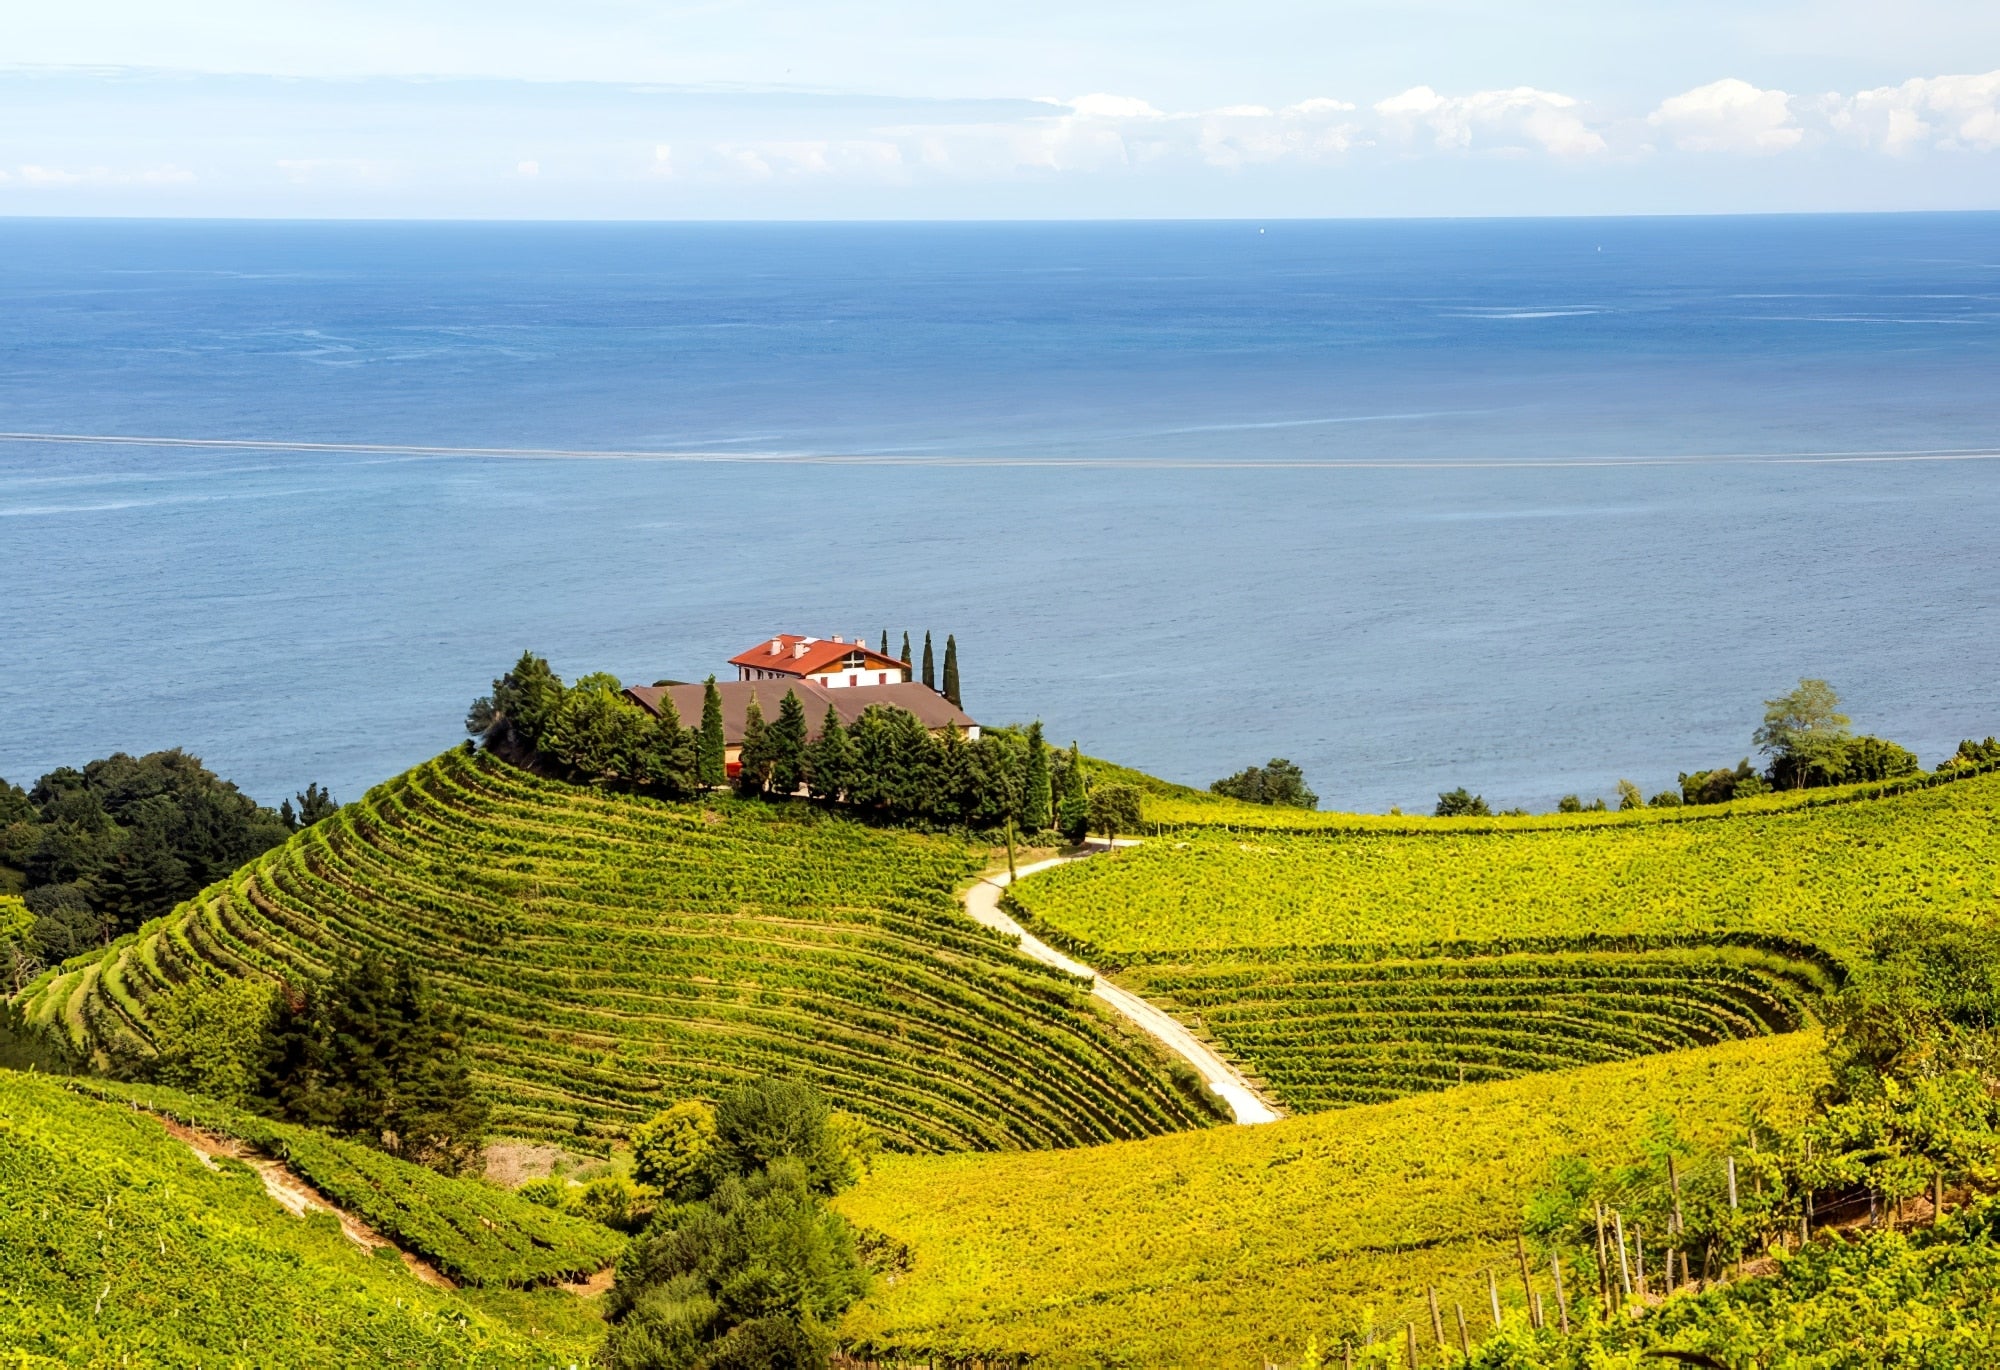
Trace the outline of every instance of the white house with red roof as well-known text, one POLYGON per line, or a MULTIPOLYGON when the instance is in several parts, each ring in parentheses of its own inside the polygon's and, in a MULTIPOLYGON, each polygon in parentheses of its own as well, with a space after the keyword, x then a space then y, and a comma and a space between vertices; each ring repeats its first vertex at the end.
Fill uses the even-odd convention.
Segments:
POLYGON ((911 680, 909 664, 868 647, 859 638, 849 641, 837 635, 827 639, 780 633, 729 659, 738 669, 738 681, 779 680, 801 681, 828 689, 901 684, 911 680))

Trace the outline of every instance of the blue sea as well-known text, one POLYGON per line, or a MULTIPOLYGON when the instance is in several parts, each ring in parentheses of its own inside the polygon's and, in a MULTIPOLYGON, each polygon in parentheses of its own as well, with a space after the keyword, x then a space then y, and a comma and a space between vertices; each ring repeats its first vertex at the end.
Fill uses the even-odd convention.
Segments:
POLYGON ((1933 764, 1963 736, 2000 732, 2000 214, 1825 217, 1175 224, 637 225, 0 221, 0 430, 78 440, 0 439, 0 774, 18 782, 107 752, 185 746, 268 803, 318 780, 344 798, 458 741, 465 707, 525 647, 567 675, 698 678, 768 633, 957 635, 969 711, 986 723, 1042 718, 1059 740, 1197 785, 1278 754, 1302 764, 1327 808, 1424 808, 1453 785, 1537 809, 1632 778, 1648 792, 1749 752, 1762 701, 1809 674, 1835 683, 1858 727, 1901 740, 1933 764))

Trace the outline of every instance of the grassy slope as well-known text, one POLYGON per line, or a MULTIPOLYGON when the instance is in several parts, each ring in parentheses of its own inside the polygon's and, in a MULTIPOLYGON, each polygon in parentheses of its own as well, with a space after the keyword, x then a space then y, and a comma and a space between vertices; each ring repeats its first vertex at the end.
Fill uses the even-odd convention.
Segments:
POLYGON ((306 1128, 262 1118, 211 1100, 169 1089, 79 1077, 68 1082, 71 1088, 114 1102, 124 1102, 216 1135, 236 1138, 260 1153, 280 1160, 331 1200, 404 1248, 426 1258, 456 1283, 496 1288, 519 1288, 586 1277, 612 1264, 624 1247, 626 1238, 598 1223, 558 1213, 481 1180, 451 1178, 389 1156, 358 1141, 343 1140, 306 1128))
POLYGON ((1890 797, 1776 812, 1752 811, 1704 821, 1619 823, 1527 832, 1346 833, 1308 836, 1196 834, 1047 873, 1024 882, 1016 897, 1043 923, 1115 956, 1205 948, 1343 947, 1427 952, 1450 944, 1527 944, 1619 936, 1673 938, 1750 931, 1810 942, 1839 955, 1855 951, 1872 923, 1887 912, 1988 909, 2000 898, 2000 774, 1890 797))
MULTIPOLYGON (((280 1364, 362 1366, 526 1366, 568 1363, 589 1345, 566 1309, 542 1318, 555 1335, 540 1337, 516 1330, 470 1303, 418 1282, 399 1262, 371 1257, 346 1239, 330 1217, 295 1219, 271 1201, 247 1166, 211 1170, 149 1116, 76 1094, 49 1078, 0 1072, 0 1345, 26 1365, 243 1366, 280 1364)), ((537 1318, 530 1296, 518 1296, 510 1311, 527 1321, 537 1318)))
POLYGON ((1797 1108, 1819 1074, 1816 1033, 1800 1033, 1418 1097, 1271 1124, 1039 1155, 896 1158, 837 1203, 854 1221, 885 1231, 912 1248, 913 1268, 850 1313, 843 1331, 860 1342, 915 1351, 1033 1353, 1043 1365, 1258 1366, 1263 1356, 1296 1358, 1310 1334, 1334 1346, 1369 1326, 1399 1332, 1404 1319, 1420 1319, 1424 1286, 1437 1284, 1446 1302, 1483 1307, 1486 1268, 1510 1269, 1520 1206, 1558 1155, 1581 1154, 1608 1165, 1632 1159, 1662 1113, 1675 1118, 1684 1141, 1720 1142, 1750 1107, 1797 1108))
POLYGON ((674 1098, 716 1094, 760 1072, 799 1074, 906 1146, 921 1148, 1048 1146, 1147 1135, 1205 1123, 1200 1107, 1173 1086, 1153 1045, 1095 1006, 1079 982, 1022 958, 1003 938, 964 919, 952 892, 984 861, 985 851, 953 838, 867 828, 805 807, 737 803, 667 804, 538 779, 490 757, 454 751, 391 781, 100 956, 45 977, 26 997, 29 1019, 87 1041, 142 1040, 149 1001, 201 961, 228 971, 294 977, 321 972, 342 948, 369 946, 414 959, 472 1017, 481 1078, 494 1091, 502 1130, 577 1145, 601 1145, 674 1098))

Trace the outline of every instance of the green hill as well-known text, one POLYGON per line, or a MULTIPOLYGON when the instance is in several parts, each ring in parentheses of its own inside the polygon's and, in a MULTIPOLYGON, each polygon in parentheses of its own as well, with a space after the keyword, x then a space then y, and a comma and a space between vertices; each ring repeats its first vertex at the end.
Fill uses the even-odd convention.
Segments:
POLYGON ((1290 1106, 1307 1110, 1791 1029, 1811 1020, 1815 1003, 1888 916, 1990 910, 2000 899, 2000 776, 1986 774, 1944 784, 1780 797, 1737 805, 1551 820, 1402 820, 1394 831, 1367 825, 1303 832, 1185 829, 1120 853, 1033 876, 1009 894, 1022 920, 1199 1028, 1290 1106))
POLYGON ((145 1051, 148 1002, 200 962, 234 973, 292 978, 323 972, 344 948, 370 948, 412 960, 471 1021, 479 1074, 495 1100, 498 1132, 599 1147, 674 1098, 713 1095, 764 1072, 800 1076, 907 1148, 1057 1146, 1157 1134, 1208 1122, 1200 1103, 1175 1083, 1150 1043, 1095 1007, 1081 983, 1031 962, 957 911, 954 891, 985 863, 986 852, 959 839, 866 827, 808 807, 735 802, 670 804, 540 779, 484 753, 452 752, 394 779, 104 953, 45 975, 23 998, 27 1019, 84 1047, 145 1051))
MULTIPOLYGON (((515 1367, 570 1364, 589 1347, 587 1337, 539 1338, 487 1312, 475 1300, 419 1282, 400 1261, 369 1254, 347 1238, 332 1215, 291 1216, 271 1200, 251 1167, 225 1159, 206 1163, 147 1113, 75 1092, 53 1078, 0 1071, 0 1343, 11 1365, 259 1366, 282 1365, 515 1367)), ((582 1306, 569 1295, 553 1291, 537 1297, 582 1306)))
MULTIPOLYGON (((1818 1033, 1806 1032, 1432 1094, 1248 1128, 1232 1128, 1058 1153, 892 1158, 836 1205, 855 1221, 906 1245, 910 1268, 851 1311, 842 1329, 857 1345, 907 1357, 1029 1354, 1040 1367, 1295 1364, 1309 1337, 1325 1349, 1369 1334, 1400 1339, 1406 1319, 1429 1327, 1424 1290, 1439 1288, 1447 1320, 1456 1302, 1477 1318, 1487 1302, 1485 1271, 1499 1268, 1508 1305, 1522 1305, 1513 1247, 1525 1199, 1547 1182, 1552 1161, 1572 1154, 1609 1168, 1638 1159, 1669 1130, 1685 1146, 1723 1143, 1753 1107, 1779 1117, 1802 1112, 1821 1071, 1818 1033)), ((1550 1295, 1545 1267, 1536 1287, 1550 1295)))

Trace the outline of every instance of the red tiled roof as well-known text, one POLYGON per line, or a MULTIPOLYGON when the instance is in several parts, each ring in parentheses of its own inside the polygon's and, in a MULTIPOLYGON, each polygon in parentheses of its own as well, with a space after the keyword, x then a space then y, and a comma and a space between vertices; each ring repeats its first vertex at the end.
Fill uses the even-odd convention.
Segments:
POLYGON ((834 667, 850 652, 861 651, 870 663, 863 669, 878 670, 883 668, 906 669, 909 664, 885 655, 859 642, 840 642, 788 634, 778 634, 731 658, 729 664, 793 675, 806 675, 834 667), (774 654, 771 649, 775 642, 780 650, 774 654))

